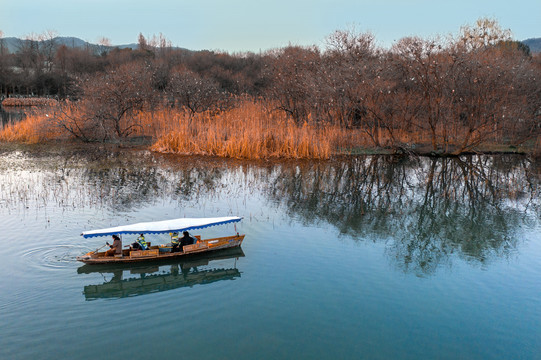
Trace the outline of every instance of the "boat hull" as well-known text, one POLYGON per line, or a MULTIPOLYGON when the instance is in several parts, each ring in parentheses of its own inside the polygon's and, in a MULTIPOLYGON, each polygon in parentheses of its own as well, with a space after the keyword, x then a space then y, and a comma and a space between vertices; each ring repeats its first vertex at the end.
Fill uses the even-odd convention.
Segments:
POLYGON ((183 257, 195 254, 199 254, 219 250, 241 246, 243 240, 246 235, 236 235, 232 236, 203 240, 198 241, 195 245, 185 245, 182 252, 169 252, 159 251, 164 247, 155 246, 151 246, 149 250, 141 251, 132 251, 128 249, 123 250, 122 255, 109 256, 105 256, 105 252, 90 252, 82 256, 76 257, 77 260, 89 265, 96 264, 136 263, 141 262, 163 260, 169 260, 183 257))

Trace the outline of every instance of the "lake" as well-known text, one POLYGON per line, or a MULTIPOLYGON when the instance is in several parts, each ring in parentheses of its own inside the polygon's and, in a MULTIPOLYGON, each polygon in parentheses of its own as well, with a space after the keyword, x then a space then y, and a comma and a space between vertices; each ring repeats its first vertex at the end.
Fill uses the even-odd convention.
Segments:
MULTIPOLYGON (((468 156, 453 158, 429 158, 381 156, 348 157, 329 161, 252 162, 154 154, 145 150, 81 146, 4 147, 0 152, 0 223, 2 231, 0 262, 3 274, 0 280, 0 359, 94 359, 99 358, 168 359, 541 359, 541 167, 520 156, 468 156), (247 235, 240 249, 168 263, 156 263, 116 267, 82 265, 75 257, 102 246, 109 237, 82 239, 81 231, 126 224, 183 217, 211 217, 232 215, 245 217, 236 227, 231 224, 191 232, 204 238, 229 235, 237 231, 247 235)), ((147 235, 152 244, 168 242, 168 235, 147 235)), ((134 240, 125 234, 124 246, 134 240)))

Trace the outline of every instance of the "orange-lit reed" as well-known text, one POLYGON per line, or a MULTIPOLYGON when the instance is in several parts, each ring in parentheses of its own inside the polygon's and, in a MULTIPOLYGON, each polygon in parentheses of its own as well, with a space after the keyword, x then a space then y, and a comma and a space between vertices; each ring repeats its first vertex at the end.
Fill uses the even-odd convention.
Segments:
POLYGON ((54 124, 55 115, 53 109, 42 109, 34 111, 28 112, 26 118, 23 120, 13 124, 9 124, 0 129, 0 141, 9 142, 34 143, 57 139, 64 137, 62 133, 54 124))
POLYGON ((299 158, 326 159, 330 157, 332 150, 331 139, 323 128, 317 128, 305 123, 299 126, 281 112, 268 111, 260 104, 246 101, 237 108, 216 114, 205 113, 197 114, 191 117, 185 112, 174 112, 155 114, 155 118, 163 116, 168 117, 159 122, 164 125, 155 143, 152 147, 154 151, 175 153, 211 155, 225 157, 254 159, 275 158, 299 158))
MULTIPOLYGON (((153 111, 142 111, 122 120, 121 127, 125 128, 134 125, 131 136, 144 136, 155 141, 151 147, 152 151, 195 155, 208 155, 226 157, 252 159, 285 158, 328 159, 333 154, 375 150, 373 140, 363 129, 352 129, 337 125, 316 125, 310 120, 301 124, 296 123, 282 111, 271 110, 262 102, 243 101, 235 108, 225 111, 214 113, 209 112, 194 114, 178 109, 161 107, 153 111)), ((0 141, 34 143, 55 140, 66 139, 72 136, 65 128, 74 128, 74 120, 85 126, 84 121, 93 121, 84 103, 65 103, 60 112, 60 107, 38 108, 28 113, 24 120, 0 129, 0 141)), ((430 136, 429 132, 394 129, 393 133, 394 145, 386 132, 382 130, 378 133, 379 146, 392 148, 395 144, 430 144, 430 136)), ((540 147, 538 139, 537 152, 540 147)))

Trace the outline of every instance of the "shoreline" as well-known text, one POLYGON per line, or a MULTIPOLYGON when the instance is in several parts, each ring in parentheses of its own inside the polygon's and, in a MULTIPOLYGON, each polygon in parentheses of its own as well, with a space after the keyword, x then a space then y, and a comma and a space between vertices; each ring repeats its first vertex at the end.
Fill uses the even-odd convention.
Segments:
POLYGON ((133 150, 146 151, 167 156, 192 157, 198 157, 206 159, 222 160, 263 161, 331 161, 335 159, 359 156, 406 156, 437 158, 454 158, 462 156, 477 156, 517 155, 527 157, 537 161, 541 161, 541 155, 535 154, 534 149, 529 150, 523 147, 508 147, 498 150, 487 149, 482 151, 469 151, 458 154, 446 153, 423 149, 420 151, 401 148, 397 149, 389 148, 357 148, 332 152, 329 159, 276 156, 254 159, 250 158, 222 156, 209 154, 185 153, 168 152, 153 150, 150 142, 131 139, 127 141, 109 142, 98 142, 88 143, 77 141, 53 141, 34 143, 12 142, 0 142, 0 152, 23 151, 38 151, 49 150, 53 152, 75 151, 79 150, 84 151, 94 149, 98 152, 102 151, 117 150, 133 150))

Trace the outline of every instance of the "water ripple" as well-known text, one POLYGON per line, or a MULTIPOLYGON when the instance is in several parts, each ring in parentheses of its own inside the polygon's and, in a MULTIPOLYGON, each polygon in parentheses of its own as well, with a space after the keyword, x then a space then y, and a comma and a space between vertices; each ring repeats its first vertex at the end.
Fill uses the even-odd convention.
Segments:
POLYGON ((32 248, 27 248, 19 255, 30 265, 39 269, 65 269, 76 263, 76 256, 86 253, 88 249, 80 245, 68 245, 64 244, 62 245, 48 245, 32 248))

